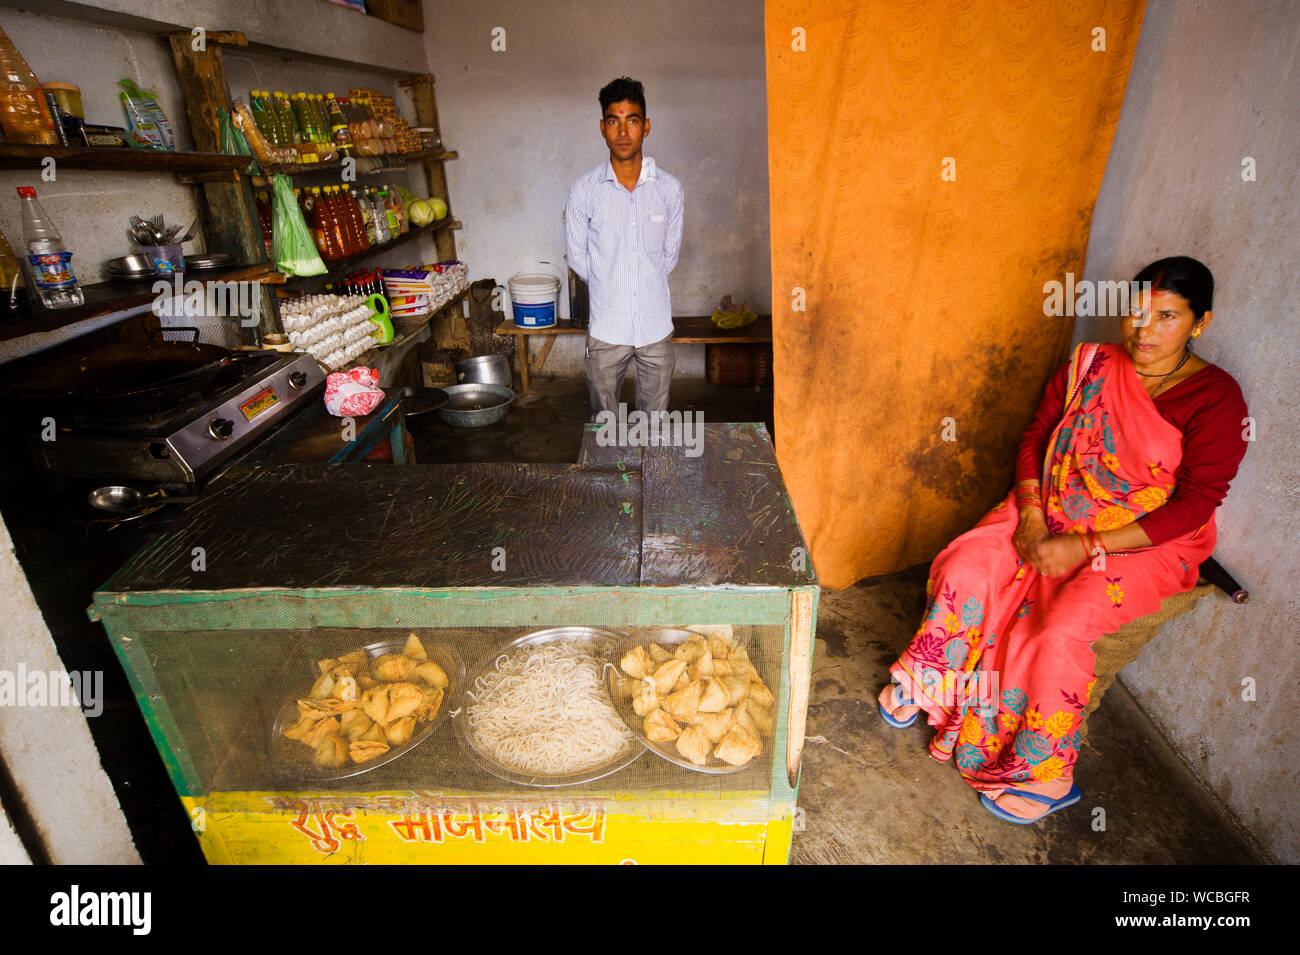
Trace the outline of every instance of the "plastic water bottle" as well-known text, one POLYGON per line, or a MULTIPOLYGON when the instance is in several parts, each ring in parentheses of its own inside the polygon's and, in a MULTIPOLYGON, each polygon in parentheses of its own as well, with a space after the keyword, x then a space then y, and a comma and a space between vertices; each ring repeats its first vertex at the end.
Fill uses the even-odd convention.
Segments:
POLYGON ((45 214, 33 187, 17 187, 23 207, 23 236, 27 249, 33 290, 44 306, 51 309, 74 307, 84 304, 84 296, 71 266, 72 253, 67 251, 57 229, 45 214))

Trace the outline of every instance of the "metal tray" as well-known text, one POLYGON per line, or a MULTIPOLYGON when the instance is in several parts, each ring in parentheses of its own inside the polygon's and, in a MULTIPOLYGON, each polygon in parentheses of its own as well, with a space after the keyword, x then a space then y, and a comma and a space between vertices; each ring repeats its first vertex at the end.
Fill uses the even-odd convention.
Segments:
POLYGON ((468 708, 471 703, 469 696, 479 677, 494 669, 498 659, 523 647, 563 641, 590 643, 590 652, 599 667, 613 649, 627 635, 619 631, 589 627, 561 627, 536 631, 518 638, 479 660, 467 678, 464 692, 459 700, 454 722, 465 750, 484 770, 500 779, 523 786, 544 787, 572 786, 597 780, 615 773, 639 758, 646 751, 640 743, 632 743, 626 751, 605 764, 579 772, 565 775, 529 775, 502 765, 480 748, 469 727, 468 708))
MULTIPOLYGON (((315 680, 304 681, 302 691, 289 696, 276 712, 271 728, 271 750, 282 764, 302 776, 317 780, 340 780, 360 775, 385 765, 408 754, 428 738, 447 718, 456 705, 465 680, 465 667, 456 651, 449 646, 421 637, 421 641, 430 660, 438 664, 446 674, 449 682, 438 714, 429 722, 421 724, 410 740, 400 746, 392 747, 381 756, 362 764, 348 763, 337 769, 318 767, 311 762, 313 750, 297 741, 281 736, 284 727, 300 718, 296 700, 306 696, 315 680)), ((272 687, 294 686, 303 670, 302 658, 308 654, 296 651, 277 674, 272 687)), ((361 646, 372 660, 383 654, 402 653, 407 637, 395 637, 361 646)), ((341 653, 351 652, 356 645, 341 648, 341 653)))
MULTIPOLYGON (((624 655, 639 645, 657 643, 666 646, 675 646, 702 635, 693 632, 674 628, 645 628, 631 632, 618 645, 609 659, 607 681, 616 709, 640 742, 654 754, 685 769, 695 772, 719 775, 741 772, 749 769, 772 753, 772 739, 761 738, 762 747, 758 755, 740 766, 734 766, 719 759, 710 753, 704 766, 697 765, 679 754, 674 742, 656 743, 647 739, 643 728, 644 718, 637 715, 630 699, 620 698, 612 681, 624 675, 619 663, 624 655)), ((737 646, 746 650, 752 664, 771 691, 773 685, 769 673, 759 652, 760 646, 758 641, 735 640, 737 646)))

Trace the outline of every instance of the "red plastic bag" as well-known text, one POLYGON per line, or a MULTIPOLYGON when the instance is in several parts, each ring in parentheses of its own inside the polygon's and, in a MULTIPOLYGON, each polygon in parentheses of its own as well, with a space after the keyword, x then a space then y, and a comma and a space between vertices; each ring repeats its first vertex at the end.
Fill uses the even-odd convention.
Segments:
POLYGON ((327 376, 324 397, 325 408, 334 416, 347 417, 365 416, 375 410, 384 400, 385 394, 378 386, 379 376, 377 371, 362 366, 345 372, 336 372, 327 376))

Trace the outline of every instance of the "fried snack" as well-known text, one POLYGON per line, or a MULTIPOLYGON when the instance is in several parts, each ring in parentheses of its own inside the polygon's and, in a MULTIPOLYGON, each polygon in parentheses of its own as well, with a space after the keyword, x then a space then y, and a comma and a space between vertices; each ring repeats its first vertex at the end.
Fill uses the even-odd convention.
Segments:
POLYGON ((701 679, 714 675, 715 662, 711 653, 706 644, 704 653, 689 664, 688 671, 691 680, 701 679))
POLYGON ((663 708, 673 716, 684 722, 689 722, 694 719, 697 713, 703 688, 702 684, 698 681, 689 683, 686 687, 671 694, 663 702, 663 708))
POLYGON ((699 635, 709 639, 711 646, 715 637, 724 641, 729 645, 733 643, 733 627, 729 624, 714 624, 712 625, 690 625, 680 628, 699 635))
POLYGON ((359 702, 365 714, 378 724, 386 723, 389 706, 389 684, 379 684, 364 691, 359 702))
POLYGON ((653 675, 656 690, 661 696, 672 692, 680 677, 685 674, 687 667, 687 662, 679 659, 669 659, 657 668, 653 675))
POLYGON ((755 721, 749 707, 743 703, 734 708, 734 724, 744 729, 749 733, 756 738, 762 735, 758 725, 755 721))
POLYGON ((297 721, 285 727, 282 731, 282 735, 288 739, 301 740, 303 735, 309 731, 319 720, 316 718, 304 715, 297 721))
POLYGON ((444 689, 450 684, 445 672, 437 663, 425 660, 414 669, 414 676, 433 687, 444 689))
POLYGON ((762 706, 752 699, 746 699, 742 705, 749 713, 762 737, 771 737, 773 733, 773 716, 771 708, 762 706))
MULTIPOLYGON (((359 696, 357 680, 351 675, 337 676, 332 696, 344 702, 355 702, 359 696)), ((333 672, 337 674, 338 668, 333 672)))
POLYGON ((691 663, 710 651, 707 643, 703 636, 680 643, 674 653, 675 657, 691 663))
POLYGON ((334 658, 321 659, 317 664, 321 675, 329 674, 338 664, 338 661, 334 658))
POLYGON ((698 706, 700 712, 719 712, 727 707, 729 703, 729 694, 727 689, 721 681, 713 678, 708 678, 703 683, 698 706))
POLYGON ((676 740, 676 747, 678 752, 692 763, 701 766, 705 765, 712 744, 702 727, 696 725, 692 725, 683 730, 676 740))
POLYGON ((355 701, 347 701, 331 698, 320 700, 298 700, 297 705, 301 715, 318 719, 327 716, 339 714, 355 707, 355 701))
POLYGON ((424 702, 412 714, 418 722, 431 720, 436 716, 445 694, 441 688, 432 687, 424 691, 424 702))
POLYGON ((642 681, 637 691, 633 697, 633 710, 640 716, 646 716, 659 707, 660 701, 653 678, 642 681))
POLYGON ((358 649, 341 656, 337 660, 337 665, 353 667, 354 673, 365 669, 369 661, 369 655, 362 649, 358 649))
POLYGON ((352 742, 349 748, 349 755, 354 763, 362 764, 386 753, 391 748, 388 744, 375 741, 368 741, 358 740, 352 742))
POLYGON ((344 737, 354 742, 360 739, 374 724, 372 719, 361 709, 353 709, 343 714, 340 719, 341 732, 344 737))
POLYGON ((412 631, 407 640, 403 650, 402 655, 420 662, 428 661, 427 653, 424 648, 417 635, 412 631))
POLYGON ((735 707, 746 697, 750 690, 751 684, 748 676, 733 674, 722 678, 723 684, 728 693, 728 704, 735 707))
POLYGON ((712 662, 713 676, 719 678, 731 675, 733 671, 732 665, 729 660, 714 657, 712 662))
POLYGON ((361 735, 359 741, 367 741, 380 742, 387 745, 387 738, 383 726, 377 722, 371 724, 371 728, 361 735))
POLYGON ((408 716, 425 703, 424 693, 417 685, 410 683, 394 683, 388 686, 389 694, 389 702, 385 717, 381 722, 386 725, 408 716))
POLYGON ((765 708, 769 708, 774 704, 775 700, 774 696, 757 675, 755 674, 748 692, 748 699, 753 701, 765 708))
POLYGON ((324 737, 315 747, 315 753, 312 760, 315 765, 326 768, 341 768, 348 758, 348 747, 342 738, 335 734, 324 737))
POLYGON ((639 679, 614 673, 611 677, 613 693, 616 699, 631 699, 636 697, 643 683, 639 679))
POLYGON ((330 672, 325 672, 316 680, 308 694, 308 698, 314 700, 323 700, 329 697, 333 691, 335 683, 334 678, 330 672))
POLYGON ((655 667, 659 666, 673 658, 673 654, 665 648, 658 644, 648 644, 646 649, 650 659, 655 667))
POLYGON ((414 673, 419 664, 418 662, 409 657, 395 654, 386 654, 375 658, 371 667, 375 676, 381 680, 396 682, 405 680, 414 673))
POLYGON ((724 625, 716 629, 725 629, 725 634, 719 633, 707 635, 707 642, 715 660, 723 659, 729 657, 734 647, 731 637, 731 625, 724 625))
POLYGON ((385 729, 385 734, 388 742, 395 747, 408 742, 415 730, 416 722, 414 716, 405 716, 390 723, 385 729))
POLYGON ((652 742, 658 743, 669 742, 678 737, 681 732, 680 726, 662 709, 655 709, 646 717, 643 725, 646 737, 652 742))
POLYGON ((315 749, 325 738, 338 734, 340 727, 339 720, 333 716, 319 721, 300 737, 301 742, 315 749))
POLYGON ((734 766, 741 766, 753 759, 762 750, 759 740, 740 726, 735 726, 725 734, 718 743, 715 751, 717 758, 734 766))
POLYGON ((700 727, 712 743, 718 742, 734 724, 734 710, 729 707, 717 713, 699 712, 692 724, 700 727))
POLYGON ((638 680, 643 679, 653 671, 654 665, 645 647, 637 645, 634 649, 625 654, 620 662, 621 669, 630 676, 638 680))

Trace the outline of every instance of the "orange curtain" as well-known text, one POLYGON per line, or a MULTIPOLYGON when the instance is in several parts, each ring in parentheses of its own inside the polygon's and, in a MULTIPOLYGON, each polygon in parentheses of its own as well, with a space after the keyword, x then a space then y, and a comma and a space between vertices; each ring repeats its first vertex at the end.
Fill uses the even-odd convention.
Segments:
POLYGON ((1016 447, 1050 375, 1064 359, 1072 338, 1072 319, 1044 316, 1044 282, 1081 279, 1089 226, 1141 24, 1144 0, 938 0, 817 3, 769 0, 765 9, 773 289, 776 451, 822 584, 836 588, 931 559, 950 539, 972 526, 1011 485, 1016 447))

